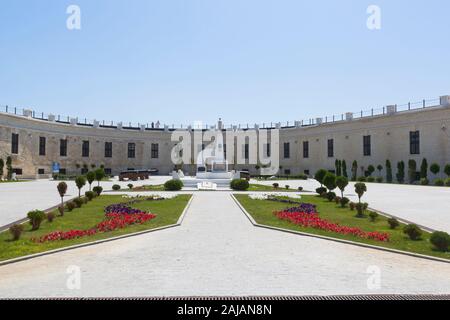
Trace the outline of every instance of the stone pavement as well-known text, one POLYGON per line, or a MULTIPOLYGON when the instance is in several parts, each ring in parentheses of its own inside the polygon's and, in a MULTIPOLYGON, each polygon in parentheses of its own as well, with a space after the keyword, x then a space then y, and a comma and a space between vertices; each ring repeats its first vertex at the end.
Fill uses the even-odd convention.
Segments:
POLYGON ((450 264, 422 259, 313 238, 253 227, 227 192, 197 192, 181 226, 152 233, 59 253, 0 267, 0 297, 123 296, 236 295, 288 295, 380 293, 450 293, 450 264), (81 290, 69 290, 65 284, 69 276, 66 271, 71 264, 81 267, 81 290), (368 288, 367 283, 370 276, 367 272, 370 265, 380 269, 380 289, 368 288))

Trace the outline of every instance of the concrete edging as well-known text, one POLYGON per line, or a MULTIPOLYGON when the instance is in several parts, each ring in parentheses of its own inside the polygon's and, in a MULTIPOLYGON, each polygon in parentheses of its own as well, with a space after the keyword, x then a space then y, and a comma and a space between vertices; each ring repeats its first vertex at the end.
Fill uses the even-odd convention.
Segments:
POLYGON ((109 238, 84 243, 52 250, 15 258, 3 261, 0 261, 0 266, 2 266, 27 260, 39 257, 80 248, 91 246, 108 242, 122 239, 140 235, 154 232, 175 227, 180 226, 192 201, 194 197, 192 193, 191 197, 183 210, 183 211, 175 224, 160 227, 152 229, 145 230, 132 233, 109 238))
POLYGON ((240 203, 234 196, 231 192, 230 194, 232 198, 241 210, 249 220, 255 227, 259 227, 267 229, 289 233, 304 236, 342 243, 352 245, 373 249, 387 252, 405 255, 411 256, 416 258, 420 258, 430 260, 447 263, 450 263, 450 260, 445 259, 421 254, 415 253, 394 249, 378 246, 363 243, 347 240, 324 236, 315 234, 292 230, 265 225, 257 223, 253 218, 240 203))

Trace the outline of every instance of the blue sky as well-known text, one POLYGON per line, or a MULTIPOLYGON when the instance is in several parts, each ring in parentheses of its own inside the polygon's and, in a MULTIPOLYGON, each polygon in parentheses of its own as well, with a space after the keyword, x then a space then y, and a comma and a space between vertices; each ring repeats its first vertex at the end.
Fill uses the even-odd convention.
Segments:
POLYGON ((30 108, 50 113, 118 121, 149 122, 159 120, 164 123, 186 124, 198 120, 211 124, 221 117, 228 123, 247 123, 294 120, 335 114, 450 94, 450 48, 448 15, 450 4, 447 0, 413 1, 377 1, 223 0, 122 0, 0 0, 0 104, 30 108), (81 30, 69 31, 66 27, 66 7, 75 3, 81 7, 81 30), (381 30, 373 31, 366 28, 367 8, 371 3, 381 7, 381 30))

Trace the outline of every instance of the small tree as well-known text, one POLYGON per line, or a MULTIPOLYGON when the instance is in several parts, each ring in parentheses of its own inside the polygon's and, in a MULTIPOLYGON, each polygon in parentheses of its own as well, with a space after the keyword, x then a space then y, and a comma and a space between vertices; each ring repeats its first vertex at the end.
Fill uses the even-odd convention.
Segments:
POLYGON ((100 169, 95 170, 95 178, 97 181, 98 182, 98 186, 100 186, 100 182, 105 176, 105 174, 104 169, 98 168, 100 169))
POLYGON ((383 170, 383 166, 380 164, 378 165, 376 166, 378 167, 376 167, 378 171, 378 176, 381 177, 381 171, 383 170))
POLYGON ((347 168, 346 161, 344 160, 342 160, 342 175, 347 178, 348 178, 347 168))
POLYGON ((358 164, 356 160, 354 160, 352 164, 352 170, 351 168, 352 174, 352 181, 356 181, 357 177, 357 174, 358 164))
POLYGON ((392 183, 393 177, 392 172, 392 168, 390 160, 386 160, 386 179, 387 183, 392 183))
POLYGON ((405 174, 405 165, 403 161, 399 161, 397 164, 397 172, 396 176, 397 180, 399 183, 403 183, 404 182, 405 174))
POLYGON ((367 188, 365 184, 361 182, 355 184, 355 192, 358 196, 359 200, 359 203, 361 203, 361 198, 363 195, 367 190, 367 188))
POLYGON ((447 176, 450 177, 450 164, 446 164, 444 168, 444 171, 447 176))
POLYGON ((375 171, 375 167, 373 165, 369 165, 367 169, 367 175, 365 176, 372 176, 373 172, 375 171))
POLYGON ((4 161, 1 157, 0 160, 0 180, 1 180, 3 176, 4 165, 4 161))
POLYGON ((427 160, 428 159, 424 158, 421 163, 420 172, 420 178, 423 179, 427 179, 428 173, 428 165, 427 160))
POLYGON ((315 174, 314 179, 320 183, 321 187, 323 186, 323 180, 327 173, 328 172, 324 169, 319 169, 315 174))
POLYGON ((349 182, 347 178, 343 176, 340 176, 336 178, 336 184, 339 189, 340 189, 341 193, 341 198, 344 198, 344 191, 349 182))
POLYGON ((336 187, 336 175, 330 172, 328 172, 323 179, 323 183, 327 188, 330 191, 334 190, 336 187))
POLYGON ((67 184, 65 182, 61 182, 57 185, 57 189, 59 194, 61 198, 61 205, 62 207, 64 202, 63 199, 67 191, 67 184))
POLYGON ((436 163, 433 163, 432 165, 431 163, 430 170, 434 175, 436 175, 440 172, 440 168, 439 164, 436 163))
POLYGON ((81 189, 85 186, 86 182, 86 178, 83 176, 80 176, 76 177, 75 181, 76 185, 79 190, 79 197, 81 197, 81 189))
POLYGON ((12 160, 11 156, 8 156, 6 160, 7 176, 7 180, 11 180, 12 178, 13 171, 12 164, 12 160))
POLYGON ((91 171, 89 171, 86 175, 87 182, 89 183, 89 191, 91 191, 91 186, 96 177, 96 176, 95 172, 91 171))
POLYGON ((335 162, 335 168, 336 176, 340 176, 342 173, 342 172, 341 168, 342 164, 341 160, 336 159, 335 162))
POLYGON ((412 159, 411 158, 408 162, 408 173, 409 183, 413 184, 416 180, 416 176, 417 166, 416 161, 412 159))

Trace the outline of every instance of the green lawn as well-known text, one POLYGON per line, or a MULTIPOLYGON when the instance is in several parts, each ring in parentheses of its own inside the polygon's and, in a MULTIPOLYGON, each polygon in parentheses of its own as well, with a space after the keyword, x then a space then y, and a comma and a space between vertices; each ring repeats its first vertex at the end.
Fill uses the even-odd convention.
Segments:
POLYGON ((280 185, 279 188, 275 188, 271 185, 254 184, 250 184, 250 186, 248 190, 246 191, 264 191, 262 192, 268 191, 287 192, 296 192, 299 190, 293 189, 287 189, 286 190, 285 185, 280 185))
POLYGON ((66 231, 80 229, 84 230, 95 226, 104 219, 104 207, 116 203, 126 202, 130 200, 119 195, 105 195, 94 199, 80 208, 75 209, 71 212, 66 212, 64 217, 58 217, 51 223, 44 221, 38 231, 30 231, 31 227, 29 223, 24 223, 25 229, 20 240, 16 241, 11 241, 11 233, 7 230, 0 234, 0 261, 22 256, 93 241, 149 229, 175 224, 189 201, 191 195, 179 195, 171 199, 152 201, 148 200, 134 204, 132 207, 156 214, 155 218, 143 224, 132 225, 125 228, 109 232, 99 233, 92 236, 88 236, 77 239, 56 241, 43 243, 36 243, 30 240, 33 237, 37 238, 53 231, 66 231))
POLYGON ((321 218, 347 226, 358 227, 365 231, 372 231, 385 232, 390 234, 390 242, 381 242, 373 240, 365 239, 350 235, 345 235, 312 228, 299 226, 287 221, 279 219, 272 212, 279 211, 296 205, 266 200, 255 200, 244 194, 235 194, 236 198, 252 216, 257 223, 281 228, 315 234, 358 242, 395 249, 450 259, 450 252, 440 252, 433 249, 432 245, 429 241, 430 233, 423 232, 422 239, 417 241, 410 240, 403 232, 403 224, 395 230, 390 229, 386 217, 379 216, 376 222, 371 222, 368 217, 362 218, 355 217, 356 211, 352 211, 348 208, 342 208, 338 205, 323 198, 316 196, 308 195, 302 197, 301 201, 309 203, 315 204, 321 218))

